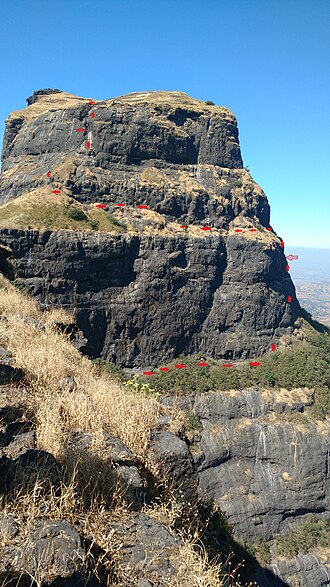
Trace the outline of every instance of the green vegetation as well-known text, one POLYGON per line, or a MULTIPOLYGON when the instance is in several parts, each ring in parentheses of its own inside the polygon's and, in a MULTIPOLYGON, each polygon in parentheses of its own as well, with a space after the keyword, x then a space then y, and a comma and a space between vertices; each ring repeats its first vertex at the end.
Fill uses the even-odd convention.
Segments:
POLYGON ((249 363, 238 363, 231 368, 225 368, 214 361, 209 362, 210 367, 197 367, 197 359, 182 357, 174 363, 170 364, 171 369, 167 372, 156 373, 152 379, 152 384, 156 391, 176 394, 199 393, 214 390, 240 389, 258 385, 265 388, 281 388, 292 389, 302 387, 308 387, 315 390, 315 403, 310 412, 313 417, 324 418, 330 411, 330 334, 325 332, 311 335, 307 341, 287 349, 264 355, 260 360, 260 367, 250 367, 249 363), (187 365, 187 369, 175 369, 174 365, 181 361, 187 365))
POLYGON ((78 221, 87 221, 88 219, 86 215, 83 210, 74 207, 70 207, 67 211, 67 216, 73 220, 78 221))
POLYGON ((288 558, 292 558, 300 553, 304 554, 308 553, 313 549, 318 547, 329 548, 330 546, 330 519, 321 520, 316 518, 316 516, 312 514, 308 514, 305 521, 296 529, 278 538, 276 545, 277 553, 288 558))
POLYGON ((244 185, 243 184, 242 181, 238 180, 239 181, 235 181, 234 186, 240 188, 244 185))
POLYGON ((213 101, 209 100, 205 101, 205 104, 210 105, 215 105, 215 103, 213 101))
POLYGON ((116 380, 123 382, 127 381, 127 378, 124 372, 117 366, 113 363, 112 363, 100 358, 96 358, 98 359, 93 359, 92 362, 95 366, 99 372, 107 373, 112 375, 116 380))
POLYGON ((192 412, 185 412, 185 430, 189 432, 197 432, 201 430, 202 426, 198 416, 192 412))
POLYGON ((140 382, 140 378, 138 374, 134 374, 132 378, 125 381, 123 385, 133 392, 136 392, 144 396, 152 396, 159 400, 160 393, 155 391, 148 383, 140 382))
POLYGON ((263 566, 271 564, 271 556, 270 547, 269 543, 264 540, 260 538, 254 543, 250 544, 245 543, 244 546, 249 553, 254 557, 255 557, 259 564, 263 566))
POLYGON ((119 223, 116 218, 100 209, 90 208, 88 209, 74 199, 63 194, 45 194, 41 192, 28 194, 15 199, 0 207, 0 228, 7 227, 27 229, 46 230, 76 230, 80 231, 87 230, 98 230, 104 232, 122 232, 127 229, 124 225, 119 223))

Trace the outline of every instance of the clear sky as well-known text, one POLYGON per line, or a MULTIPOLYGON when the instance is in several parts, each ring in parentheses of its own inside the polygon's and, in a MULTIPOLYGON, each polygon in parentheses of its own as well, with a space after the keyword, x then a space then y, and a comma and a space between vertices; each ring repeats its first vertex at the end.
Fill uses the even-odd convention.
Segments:
POLYGON ((154 90, 180 90, 202 100, 212 100, 231 109, 238 119, 243 160, 268 196, 272 209, 271 224, 287 244, 330 248, 330 183, 329 170, 330 138, 329 106, 330 102, 329 32, 330 24, 330 0, 14 0, 0 0, 0 45, 1 73, 0 120, 1 126, 10 111, 26 107, 25 98, 35 90, 48 87, 61 89, 81 96, 105 99, 133 91, 154 90))

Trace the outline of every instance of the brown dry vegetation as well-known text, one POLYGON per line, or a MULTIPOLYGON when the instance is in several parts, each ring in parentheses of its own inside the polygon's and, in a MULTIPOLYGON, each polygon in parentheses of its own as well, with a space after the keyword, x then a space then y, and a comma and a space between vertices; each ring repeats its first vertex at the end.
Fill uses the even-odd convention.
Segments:
MULTIPOLYGON (((99 471, 102 461, 99 450, 104 432, 120 437, 146 467, 157 477, 159 468, 149 459, 147 451, 151 430, 157 428, 159 415, 166 413, 155 397, 142 395, 125 387, 100 370, 78 352, 64 335, 59 333, 53 324, 59 321, 70 324, 71 318, 62 308, 42 313, 33 301, 2 277, 0 281, 0 343, 10 350, 14 357, 16 366, 25 370, 24 396, 29 416, 35 421, 38 448, 51 452, 65 467, 65 475, 56 490, 50 479, 28 478, 25 472, 15 485, 16 489, 10 496, 4 496, 2 505, 4 513, 17 515, 20 520, 20 535, 27 535, 33 521, 39 517, 42 510, 44 519, 65 519, 76 527, 88 546, 84 566, 97 576, 100 571, 108 570, 108 585, 134 585, 134 573, 128 578, 121 564, 120 546, 110 525, 131 516, 130 509, 119 486, 109 486, 109 476, 99 471), (76 460, 68 461, 64 448, 69 434, 77 428, 92 434, 94 441, 92 449, 97 465, 80 454, 76 460), (71 375, 77 384, 72 392, 60 389, 60 380, 71 375), (98 550, 92 550, 95 543, 98 550)), ((168 586, 207 587, 238 586, 239 582, 218 562, 209 562, 205 551, 196 547, 197 537, 187 530, 173 560, 178 576, 169 582, 168 586)), ((173 502, 158 503, 145 512, 159 520, 174 521, 177 511, 173 502)), ((172 430, 182 429, 182 415, 178 412, 171 412, 173 417, 172 430)), ((37 586, 52 578, 51 569, 48 576, 42 575, 34 577, 37 586)), ((20 393, 17 388, 16 401, 20 393)))

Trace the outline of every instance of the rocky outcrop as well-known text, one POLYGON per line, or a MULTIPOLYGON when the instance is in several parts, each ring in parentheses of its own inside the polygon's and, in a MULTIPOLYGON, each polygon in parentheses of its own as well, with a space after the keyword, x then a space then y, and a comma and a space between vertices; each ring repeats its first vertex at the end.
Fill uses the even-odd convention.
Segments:
POLYGON ((170 398, 164 399, 166 403, 175 404, 198 417, 202 428, 195 433, 190 448, 198 478, 198 492, 203 501, 211 500, 224 513, 238 540, 251 544, 261 542, 270 545, 272 560, 270 567, 272 573, 268 575, 266 569, 257 573, 258 584, 263 587, 276 584, 273 573, 289 585, 303 587, 323 587, 330 576, 329 560, 314 553, 298 556, 291 560, 279 559, 273 546, 277 537, 303 522, 306 514, 314 513, 318 517, 329 516, 330 504, 329 459, 330 422, 317 422, 309 419, 306 408, 313 403, 313 391, 305 389, 273 391, 244 389, 239 391, 223 392, 210 392, 193 397, 174 400, 170 398))
POLYGON ((211 236, 206 239, 195 239, 186 237, 166 238, 159 236, 121 235, 110 238, 106 234, 89 233, 24 231, 3 229, 0 234, 2 241, 12 248, 15 276, 42 305, 58 305, 76 310, 77 324, 88 340, 86 347, 88 354, 95 357, 99 356, 123 366, 141 366, 159 364, 183 353, 200 353, 218 358, 233 358, 255 356, 270 349, 271 343, 290 330, 299 311, 292 282, 285 269, 285 260, 280 248, 235 236, 211 236), (292 297, 292 303, 287 302, 288 296, 292 297))
POLYGON ((236 119, 228 109, 209 105, 179 92, 152 92, 133 94, 97 103, 55 90, 42 90, 28 99, 28 109, 11 114, 7 122, 2 154, 3 164, 0 185, 0 239, 5 250, 12 249, 12 256, 5 266, 42 304, 60 305, 77 310, 77 322, 87 340, 86 351, 93 357, 99 356, 123 366, 134 367, 158 364, 182 353, 199 353, 218 358, 244 358, 265 352, 283 334, 291 331, 300 310, 286 265, 282 242, 269 226, 269 206, 265 195, 242 165, 236 119), (21 230, 15 230, 20 215, 10 213, 12 200, 29 211, 31 195, 42 208, 45 197, 49 199, 54 188, 65 198, 71 198, 85 208, 96 202, 104 203, 117 222, 117 235, 98 231, 25 230, 34 223, 31 216, 21 230))

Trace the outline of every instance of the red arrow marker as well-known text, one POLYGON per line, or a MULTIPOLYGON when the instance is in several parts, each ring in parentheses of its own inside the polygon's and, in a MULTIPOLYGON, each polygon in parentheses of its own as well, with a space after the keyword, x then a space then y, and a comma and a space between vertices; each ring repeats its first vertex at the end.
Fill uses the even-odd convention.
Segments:
POLYGON ((154 372, 150 371, 147 371, 143 372, 143 376, 144 375, 150 376, 155 374, 154 372))
POLYGON ((272 352, 276 351, 276 347, 277 349, 276 344, 272 344, 271 347, 272 352))
POLYGON ((93 104, 95 104, 95 101, 94 100, 90 100, 88 103, 92 105, 93 104))
POLYGON ((271 231, 273 230, 272 227, 268 227, 267 229, 266 227, 266 230, 271 231))
POLYGON ((160 367, 160 371, 166 372, 170 370, 169 368, 165 367, 161 368, 160 367))
POLYGON ((84 132, 88 129, 80 127, 76 129, 76 132, 84 132))
POLYGON ((256 232, 258 230, 254 228, 250 228, 252 229, 248 229, 252 232, 256 232))
POLYGON ((86 144, 86 148, 89 149, 90 149, 91 144, 90 141, 87 141, 86 144))
POLYGON ((290 267, 287 263, 286 265, 286 271, 288 272, 290 269, 290 267))
POLYGON ((242 229, 234 229, 235 232, 242 232, 242 229))
POLYGON ((289 296, 287 298, 288 303, 291 303, 292 302, 292 298, 293 297, 289 296))
POLYGON ((180 369, 186 368, 186 365, 182 364, 177 364, 179 365, 175 365, 175 368, 180 369))
POLYGON ((52 190, 52 193, 57 194, 61 193, 60 192, 60 190, 59 189, 56 189, 52 190))
POLYGON ((280 245, 283 249, 285 245, 283 239, 280 244, 280 245))
POLYGON ((137 207, 140 209, 146 209, 149 207, 146 205, 138 205, 137 207))
POLYGON ((223 367, 228 368, 230 368, 234 366, 231 364, 223 364, 223 367))
POLYGON ((125 204, 121 203, 120 204, 116 204, 116 206, 120 206, 121 207, 125 206, 125 204))
POLYGON ((93 118, 94 120, 95 114, 93 111, 91 114, 91 118, 93 118))
POLYGON ((253 367, 260 366, 260 362, 254 361, 256 362, 250 362, 250 366, 253 367))
POLYGON ((187 226, 183 225, 181 225, 180 228, 185 229, 187 229, 187 226))
POLYGON ((49 170, 46 175, 48 176, 46 177, 51 177, 51 173, 49 170))
POLYGON ((204 362, 200 362, 196 365, 199 366, 204 367, 209 366, 208 363, 204 362))
POLYGON ((211 230, 211 227, 203 226, 202 225, 201 230, 205 231, 210 230, 211 230))

